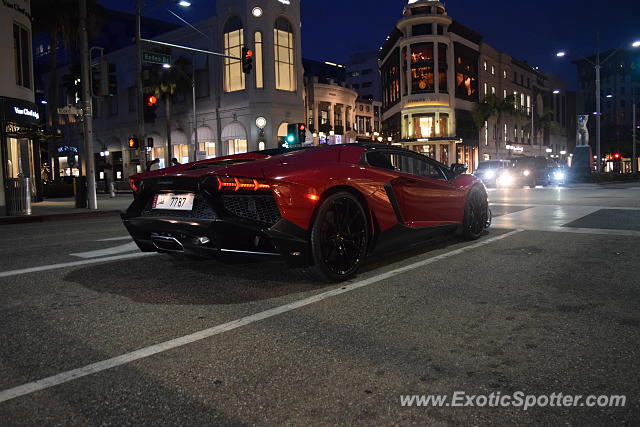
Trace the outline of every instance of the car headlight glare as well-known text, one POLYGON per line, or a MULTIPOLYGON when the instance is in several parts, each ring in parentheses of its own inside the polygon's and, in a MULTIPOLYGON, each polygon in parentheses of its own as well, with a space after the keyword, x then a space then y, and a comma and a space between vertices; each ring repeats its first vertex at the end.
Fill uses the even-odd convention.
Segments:
POLYGON ((528 176, 530 175, 530 171, 528 170, 526 170, 523 172, 524 176, 528 176))
POLYGON ((558 180, 564 180, 565 178, 565 173, 561 172, 555 172, 554 177, 558 180))
POLYGON ((485 172, 485 177, 489 179, 491 179, 495 177, 495 171, 493 170, 489 170, 485 172))

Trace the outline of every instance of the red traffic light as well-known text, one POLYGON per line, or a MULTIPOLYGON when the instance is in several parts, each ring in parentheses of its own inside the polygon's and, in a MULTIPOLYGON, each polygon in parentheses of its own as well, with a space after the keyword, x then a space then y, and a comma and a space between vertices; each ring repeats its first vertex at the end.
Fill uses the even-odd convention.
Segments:
POLYGON ((616 153, 615 155, 614 153, 614 158, 617 159, 618 159, 622 156, 620 154, 616 153))
POLYGON ((302 124, 299 126, 299 130, 302 131, 304 131, 306 128, 306 126, 302 124))
POLYGON ((154 106, 157 102, 157 97, 152 95, 147 98, 147 106, 152 107, 150 106, 154 106))
POLYGON ((252 58, 253 56, 253 51, 249 49, 248 48, 245 52, 244 57, 248 59, 248 58, 252 58))

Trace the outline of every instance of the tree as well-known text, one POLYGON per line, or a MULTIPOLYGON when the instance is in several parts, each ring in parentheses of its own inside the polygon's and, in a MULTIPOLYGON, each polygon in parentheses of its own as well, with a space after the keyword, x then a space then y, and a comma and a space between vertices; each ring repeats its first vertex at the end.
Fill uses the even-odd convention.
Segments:
POLYGON ((186 93, 191 86, 191 79, 189 75, 192 71, 191 62, 188 58, 179 57, 170 68, 166 68, 154 67, 150 73, 145 84, 149 91, 164 102, 165 107, 165 111, 167 142, 167 152, 165 153, 166 165, 170 165, 173 157, 171 139, 171 111, 174 98, 177 93, 186 93))
MULTIPOLYGON (((52 129, 57 130, 58 123, 57 108, 59 104, 59 84, 57 75, 59 48, 64 47, 71 58, 78 53, 79 36, 78 29, 80 25, 78 0, 57 0, 54 6, 50 0, 31 0, 31 12, 33 19, 33 29, 35 34, 47 34, 49 38, 49 86, 48 102, 50 106, 52 129)), ((95 36, 101 31, 105 9, 94 0, 87 0, 89 36, 95 36)))
POLYGON ((502 118, 506 115, 515 116, 517 113, 515 106, 515 97, 511 94, 504 99, 500 99, 495 95, 491 94, 486 96, 481 102, 475 105, 472 114, 475 123, 479 130, 480 129, 484 128, 486 123, 491 119, 495 119, 498 132, 494 132, 495 138, 494 143, 495 141, 496 158, 499 156, 499 139, 502 118))

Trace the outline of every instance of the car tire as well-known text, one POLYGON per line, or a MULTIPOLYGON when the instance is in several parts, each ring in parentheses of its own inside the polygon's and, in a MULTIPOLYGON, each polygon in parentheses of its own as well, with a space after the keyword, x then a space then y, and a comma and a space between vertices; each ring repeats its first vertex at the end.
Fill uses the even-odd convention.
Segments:
POLYGON ((476 240, 481 237, 486 227, 488 220, 488 198, 486 192, 478 186, 474 186, 469 192, 467 196, 462 227, 462 235, 465 240, 476 240))
POLYGON ((311 270, 318 279, 325 282, 341 282, 349 279, 355 275, 366 258, 369 241, 369 228, 368 215, 359 200, 352 194, 348 192, 337 192, 323 199, 316 213, 311 232, 310 240, 313 263, 311 270))

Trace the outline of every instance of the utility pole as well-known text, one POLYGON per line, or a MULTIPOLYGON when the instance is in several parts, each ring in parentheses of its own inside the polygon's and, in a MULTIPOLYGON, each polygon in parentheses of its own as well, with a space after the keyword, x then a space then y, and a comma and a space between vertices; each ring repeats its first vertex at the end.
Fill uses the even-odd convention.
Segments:
POLYGON ((136 40, 137 62, 136 84, 138 121, 138 140, 140 141, 139 148, 139 159, 142 172, 146 172, 147 148, 147 144, 145 136, 144 111, 143 89, 142 74, 142 57, 141 28, 141 18, 142 4, 143 0, 136 0, 136 40))
POLYGON ((633 99, 632 112, 632 142, 633 146, 632 155, 632 173, 638 172, 638 163, 636 147, 636 131, 637 127, 636 116, 636 110, 637 108, 635 94, 636 92, 632 86, 633 99))
POLYGON ((91 76, 90 71, 90 58, 88 42, 87 23, 87 13, 86 0, 79 0, 80 26, 81 52, 81 78, 83 105, 83 113, 85 156, 87 183, 87 193, 89 210, 98 210, 96 191, 95 168, 95 162, 93 150, 93 127, 91 86, 90 81, 91 76))
POLYGON ((192 77, 191 81, 192 87, 193 112, 193 121, 194 143, 194 150, 193 161, 197 161, 197 154, 199 150, 197 128, 197 121, 196 98, 196 77, 195 73, 196 71, 195 62, 195 58, 193 55, 192 60, 192 77))
POLYGON ((597 171, 600 172, 602 171, 601 139, 601 69, 600 56, 599 51, 597 55, 597 60, 595 68, 596 80, 596 144, 597 166, 597 171))

